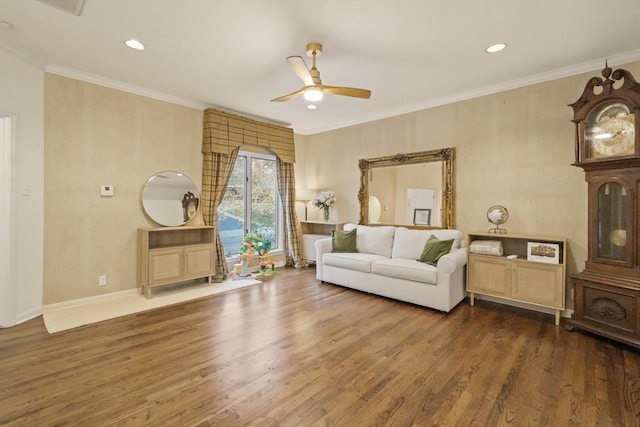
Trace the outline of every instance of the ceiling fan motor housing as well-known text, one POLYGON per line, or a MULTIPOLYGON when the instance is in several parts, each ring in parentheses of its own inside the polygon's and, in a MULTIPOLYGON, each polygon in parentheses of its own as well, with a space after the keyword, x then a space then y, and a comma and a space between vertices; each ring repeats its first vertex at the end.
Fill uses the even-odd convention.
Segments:
POLYGON ((308 43, 306 47, 307 51, 307 56, 312 57, 313 57, 314 53, 318 56, 322 54, 322 44, 314 42, 310 43, 308 43))

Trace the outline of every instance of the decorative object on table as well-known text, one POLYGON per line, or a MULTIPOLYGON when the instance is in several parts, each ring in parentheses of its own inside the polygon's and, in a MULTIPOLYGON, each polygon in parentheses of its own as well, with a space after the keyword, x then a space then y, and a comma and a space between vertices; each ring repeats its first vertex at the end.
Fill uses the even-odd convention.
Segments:
POLYGON ((316 195, 316 189, 302 188, 300 189, 296 189, 296 200, 304 202, 305 208, 305 221, 309 220, 308 219, 307 211, 308 203, 313 200, 316 195))
POLYGON ((494 205, 489 208, 487 212, 487 217, 488 221, 497 226, 489 230, 489 233, 502 234, 506 234, 506 229, 500 227, 500 225, 506 223, 509 217, 509 214, 506 208, 502 206, 498 205, 494 205))
POLYGON ((559 245, 551 243, 531 242, 527 242, 527 260, 541 262, 559 264, 560 249, 559 245))
MULTIPOLYGON (((260 257, 260 264, 262 264, 262 260, 269 252, 271 248, 271 241, 264 239, 259 233, 248 233, 243 240, 243 245, 238 256, 241 262, 233 266, 232 277, 235 279, 253 278, 255 275, 249 272, 248 265, 252 258, 257 255, 260 257)), ((272 264, 272 275, 275 270, 274 265, 269 258, 268 262, 272 264)))
POLYGON ((423 225, 430 226, 431 218, 431 209, 414 209, 413 224, 416 225, 423 225))
POLYGON ((474 240, 470 245, 469 252, 473 254, 485 255, 498 256, 502 256, 504 253, 502 241, 496 240, 474 240))
POLYGON ((637 184, 640 180, 640 134, 638 124, 640 113, 640 85, 629 71, 622 69, 612 70, 606 63, 600 77, 593 77, 588 80, 580 97, 569 106, 573 109, 572 121, 575 125, 575 161, 573 165, 584 169, 587 186, 587 220, 588 244, 587 257, 583 272, 569 274, 574 287, 574 312, 567 324, 635 347, 640 349, 640 311, 637 304, 640 299, 640 227, 637 204, 639 193, 637 184))
POLYGON ((316 198, 311 202, 313 206, 323 210, 323 215, 324 221, 328 222, 329 220, 330 211, 331 207, 336 201, 334 191, 324 191, 317 194, 316 198))

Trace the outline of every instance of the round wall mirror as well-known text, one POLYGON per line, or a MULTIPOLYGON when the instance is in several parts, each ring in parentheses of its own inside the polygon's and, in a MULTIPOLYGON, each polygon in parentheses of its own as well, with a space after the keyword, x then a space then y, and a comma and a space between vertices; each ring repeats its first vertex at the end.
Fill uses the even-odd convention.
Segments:
POLYGON ((198 189, 191 179, 181 173, 173 171, 165 171, 156 174, 149 178, 143 187, 142 196, 142 203, 145 213, 153 220, 159 224, 165 226, 179 226, 184 224, 194 216, 198 208, 200 195, 198 189))

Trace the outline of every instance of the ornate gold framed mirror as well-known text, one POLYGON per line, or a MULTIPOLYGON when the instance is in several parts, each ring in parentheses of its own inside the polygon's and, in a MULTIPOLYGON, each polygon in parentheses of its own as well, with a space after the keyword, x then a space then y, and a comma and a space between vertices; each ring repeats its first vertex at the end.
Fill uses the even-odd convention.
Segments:
POLYGON ((455 164, 455 148, 450 148, 402 154, 359 160, 360 176, 360 189, 358 195, 360 210, 359 224, 369 224, 378 223, 392 225, 402 225, 411 228, 454 228, 455 206, 454 198, 455 194, 454 180, 455 164), (383 216, 379 223, 377 219, 370 219, 370 199, 376 199, 375 209, 377 214, 379 199, 383 216), (415 217, 427 218, 423 215, 416 216, 416 212, 423 213, 429 209, 429 224, 422 220, 416 224, 415 217), (416 202, 416 194, 424 198, 425 202, 416 202), (394 215, 383 215, 392 209, 396 211, 394 215), (381 186, 375 188, 374 183, 381 182, 381 186))

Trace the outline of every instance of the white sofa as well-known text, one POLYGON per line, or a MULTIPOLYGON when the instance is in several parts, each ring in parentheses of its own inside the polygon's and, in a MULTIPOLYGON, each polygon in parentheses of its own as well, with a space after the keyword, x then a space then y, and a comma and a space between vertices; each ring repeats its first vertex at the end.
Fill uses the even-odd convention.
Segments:
POLYGON ((467 261, 465 245, 461 231, 450 229, 426 230, 414 230, 403 227, 385 226, 366 226, 346 223, 343 230, 348 231, 356 228, 356 239, 357 253, 332 253, 332 238, 327 238, 316 241, 316 276, 318 280, 432 308, 444 312, 449 312, 465 297, 464 280, 464 267, 467 261), (441 257, 434 266, 419 261, 426 242, 432 234, 440 240, 454 239, 451 252, 441 257))

